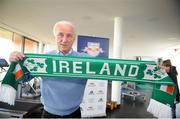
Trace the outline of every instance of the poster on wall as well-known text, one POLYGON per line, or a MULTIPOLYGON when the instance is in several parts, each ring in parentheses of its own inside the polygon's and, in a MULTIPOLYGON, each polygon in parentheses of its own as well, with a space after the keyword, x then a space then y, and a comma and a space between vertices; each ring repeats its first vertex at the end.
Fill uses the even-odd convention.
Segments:
MULTIPOLYGON (((84 117, 93 117, 106 116, 106 109, 107 91, 108 81, 96 80, 94 80, 88 79, 84 94, 84 96, 83 100, 81 104, 81 116, 84 117)), ((87 36, 80 36, 79 34, 77 44, 77 51, 80 52, 84 52, 89 54, 90 56, 95 57, 108 58, 109 52, 109 40, 108 38, 104 38, 87 36)))
POLYGON ((79 52, 83 52, 87 53, 91 56, 95 57, 108 58, 109 54, 109 39, 107 38, 94 37, 88 36, 80 36, 79 34, 78 38, 77 47, 77 51, 79 52))

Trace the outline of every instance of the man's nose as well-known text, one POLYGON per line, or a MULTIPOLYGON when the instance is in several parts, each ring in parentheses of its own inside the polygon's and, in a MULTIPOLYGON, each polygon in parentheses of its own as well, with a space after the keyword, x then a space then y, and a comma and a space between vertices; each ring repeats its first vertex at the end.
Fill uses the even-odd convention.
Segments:
POLYGON ((67 36, 65 34, 62 38, 62 42, 67 42, 67 36))

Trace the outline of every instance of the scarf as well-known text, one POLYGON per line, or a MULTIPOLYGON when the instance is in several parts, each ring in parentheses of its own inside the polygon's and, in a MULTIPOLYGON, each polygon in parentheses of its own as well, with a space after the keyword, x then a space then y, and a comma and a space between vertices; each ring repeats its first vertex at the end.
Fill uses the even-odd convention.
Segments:
POLYGON ((142 61, 119 59, 110 59, 100 58, 80 57, 64 56, 41 54, 25 54, 25 58, 20 61, 11 63, 11 64, 2 82, 0 89, 0 101, 5 102, 11 105, 14 105, 18 83, 24 82, 29 80, 37 76, 61 77, 65 77, 74 78, 74 80, 79 79, 87 80, 88 79, 104 80, 117 81, 124 81, 144 83, 149 83, 153 84, 153 91, 147 111, 152 113, 157 117, 162 117, 171 118, 172 116, 171 108, 174 102, 176 91, 176 87, 171 79, 164 70, 162 70, 157 67, 155 62, 151 61, 142 61))

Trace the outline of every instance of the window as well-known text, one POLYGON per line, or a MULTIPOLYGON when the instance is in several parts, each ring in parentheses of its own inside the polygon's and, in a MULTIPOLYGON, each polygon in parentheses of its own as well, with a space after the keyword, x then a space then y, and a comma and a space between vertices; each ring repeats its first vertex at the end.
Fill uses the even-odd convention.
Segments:
POLYGON ((25 53, 38 53, 38 47, 39 43, 36 41, 26 38, 25 39, 24 52, 25 53))
POLYGON ((14 50, 22 52, 20 51, 24 51, 22 49, 22 45, 24 38, 24 37, 16 33, 15 32, 13 36, 14 50))

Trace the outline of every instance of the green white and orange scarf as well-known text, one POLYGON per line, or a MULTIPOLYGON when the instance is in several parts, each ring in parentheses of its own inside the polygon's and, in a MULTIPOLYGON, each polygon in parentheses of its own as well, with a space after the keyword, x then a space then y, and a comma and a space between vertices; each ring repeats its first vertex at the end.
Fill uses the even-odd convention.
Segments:
POLYGON ((4 78, 0 88, 0 101, 6 102, 10 104, 10 105, 14 105, 18 83, 22 81, 27 80, 27 78, 39 76, 62 77, 70 77, 75 79, 79 78, 88 79, 109 80, 114 81, 125 81, 145 83, 149 83, 154 84, 153 92, 152 95, 149 106, 147 110, 152 113, 157 117, 164 117, 168 118, 172 117, 171 108, 174 102, 176 92, 176 88, 170 77, 168 76, 166 72, 160 69, 156 66, 155 62, 151 61, 139 61, 133 60, 113 59, 91 58, 74 57, 60 56, 55 55, 33 54, 25 54, 26 57, 21 61, 12 63, 9 68, 7 73, 4 78))

